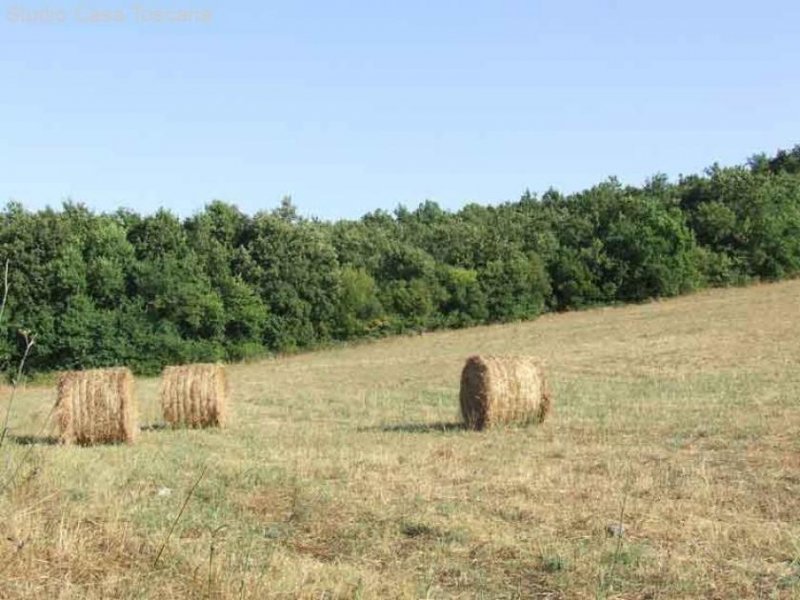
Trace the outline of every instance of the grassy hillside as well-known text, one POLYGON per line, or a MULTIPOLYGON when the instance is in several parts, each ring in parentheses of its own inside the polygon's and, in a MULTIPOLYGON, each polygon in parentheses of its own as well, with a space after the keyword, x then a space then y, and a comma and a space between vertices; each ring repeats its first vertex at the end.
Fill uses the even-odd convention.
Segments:
POLYGON ((47 444, 52 431, 42 430, 56 393, 50 388, 29 388, 18 396, 11 414, 11 438, 0 450, 0 473, 6 483, 20 463, 12 484, 0 497, 0 596, 79 598, 205 597, 240 598, 479 598, 800 598, 800 281, 709 292, 664 302, 543 317, 535 322, 408 337, 230 368, 234 418, 228 431, 171 431, 158 428, 157 379, 137 382, 144 432, 134 447, 68 448, 47 444), (477 352, 537 354, 548 362, 555 396, 555 412, 542 427, 473 433, 456 428, 459 372, 465 356, 477 352), (156 567, 152 565, 188 492, 207 466, 156 567), (626 530, 621 538, 608 535, 607 528, 621 520, 626 530))

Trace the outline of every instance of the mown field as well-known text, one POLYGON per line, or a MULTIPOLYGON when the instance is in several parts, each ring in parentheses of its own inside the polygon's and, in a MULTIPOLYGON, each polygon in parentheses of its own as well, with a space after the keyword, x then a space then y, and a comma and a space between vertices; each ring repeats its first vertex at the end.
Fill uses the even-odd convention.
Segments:
MULTIPOLYGON (((28 387, 17 396, 11 412, 10 435, 0 450, 0 597, 26 598, 800 598, 800 281, 709 292, 665 302, 548 316, 533 322, 408 337, 231 367, 232 423, 225 431, 173 431, 160 428, 157 379, 137 381, 143 431, 136 446, 85 448, 53 445, 47 418, 56 394, 53 387, 28 387), (458 383, 463 359, 474 352, 534 354, 548 362, 556 408, 544 426, 468 432, 457 427, 458 383), (609 525, 624 523, 623 537, 609 535, 609 525), (175 518, 198 479, 179 521, 175 518)), ((0 394, 4 409, 10 390, 0 394)))

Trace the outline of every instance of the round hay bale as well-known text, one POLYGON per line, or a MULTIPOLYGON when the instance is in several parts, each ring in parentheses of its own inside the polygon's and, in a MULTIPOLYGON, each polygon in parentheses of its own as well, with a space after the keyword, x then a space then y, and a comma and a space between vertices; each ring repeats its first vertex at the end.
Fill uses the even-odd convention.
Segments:
POLYGON ((467 428, 479 430, 501 423, 541 423, 546 417, 551 407, 551 398, 541 363, 532 357, 516 356, 483 356, 478 355, 468 358, 462 372, 460 394, 461 413, 467 428))
POLYGON ((221 364, 193 364, 189 365, 166 367, 162 375, 161 400, 163 415, 166 422, 174 427, 182 426, 195 428, 216 427, 224 427, 227 421, 228 385, 225 370, 221 364))
POLYGON ((83 445, 91 445, 101 443, 133 443, 139 431, 137 409, 134 391, 134 377, 128 368, 113 368, 66 372, 59 376, 55 415, 59 426, 61 442, 66 444, 75 443, 83 445))

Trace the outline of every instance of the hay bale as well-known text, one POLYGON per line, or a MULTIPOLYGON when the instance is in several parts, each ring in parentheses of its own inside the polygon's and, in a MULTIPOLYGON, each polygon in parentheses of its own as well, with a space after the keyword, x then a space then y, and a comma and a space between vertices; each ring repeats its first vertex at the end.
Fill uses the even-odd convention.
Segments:
POLYGON ((113 368, 66 372, 60 375, 58 383, 58 396, 55 411, 56 418, 59 425, 61 442, 88 445, 104 443, 134 442, 138 431, 138 417, 134 391, 134 377, 128 368, 113 368))
POLYGON ((225 369, 219 364, 195 364, 191 365, 165 367, 162 375, 161 402, 164 419, 172 426, 205 427, 224 427, 227 420, 228 387, 225 369))
POLYGON ((541 423, 548 414, 551 404, 550 394, 541 364, 535 358, 520 356, 472 356, 467 361, 463 369, 461 378, 460 401, 462 416, 467 427, 478 430, 500 423, 541 423))

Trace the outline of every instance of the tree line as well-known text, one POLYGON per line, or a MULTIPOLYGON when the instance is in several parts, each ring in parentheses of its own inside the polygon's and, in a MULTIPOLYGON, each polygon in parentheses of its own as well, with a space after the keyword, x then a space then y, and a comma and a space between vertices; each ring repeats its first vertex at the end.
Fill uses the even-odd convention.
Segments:
POLYGON ((7 326, 0 333, 0 353, 15 365, 24 351, 23 329, 35 333, 38 347, 27 363, 32 371, 97 367, 124 364, 141 373, 156 373, 164 364, 243 359, 360 338, 534 318, 541 313, 673 296, 700 288, 788 278, 800 271, 800 144, 792 150, 752 157, 744 166, 718 167, 673 182, 658 174, 639 187, 625 186, 613 178, 576 194, 565 195, 551 189, 539 197, 526 191, 519 200, 491 207, 470 204, 452 213, 427 200, 413 210, 401 206, 393 212, 378 210, 359 219, 330 222, 300 217, 288 198, 277 209, 248 216, 229 204, 215 201, 184 221, 165 209, 146 216, 127 210, 97 215, 78 203, 32 212, 12 201, 0 212, 0 257, 11 263, 7 326))

